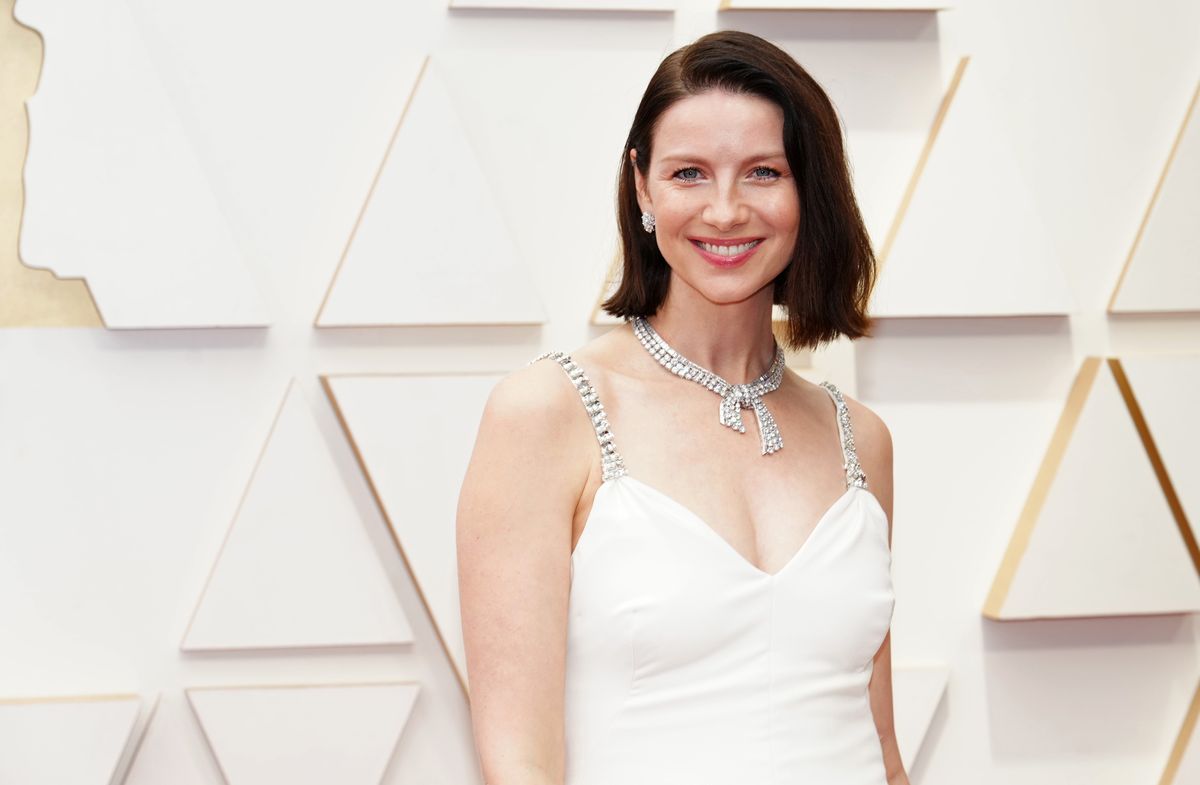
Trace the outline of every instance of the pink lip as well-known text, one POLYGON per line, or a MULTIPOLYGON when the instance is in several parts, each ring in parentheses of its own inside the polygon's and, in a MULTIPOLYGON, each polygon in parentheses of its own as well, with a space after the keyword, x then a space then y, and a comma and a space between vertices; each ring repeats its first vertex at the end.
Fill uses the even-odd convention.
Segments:
POLYGON ((725 238, 694 236, 687 239, 696 242, 703 242, 712 245, 728 246, 729 245, 737 245, 757 240, 764 239, 761 237, 753 236, 725 238))
POLYGON ((752 256, 762 244, 761 238, 747 237, 749 238, 689 238, 696 251, 707 261, 717 267, 728 268, 739 266, 752 256), (702 241, 714 245, 737 245, 755 240, 761 240, 756 245, 741 254, 727 257, 708 252, 697 244, 702 241))

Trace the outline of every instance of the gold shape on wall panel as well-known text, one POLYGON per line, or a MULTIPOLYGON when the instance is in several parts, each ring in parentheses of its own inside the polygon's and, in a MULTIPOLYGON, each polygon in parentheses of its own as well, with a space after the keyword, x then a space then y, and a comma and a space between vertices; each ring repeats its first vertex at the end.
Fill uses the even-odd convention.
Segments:
POLYGON ((1200 734, 1197 734, 1196 729, 1200 715, 1200 682, 1198 682, 1182 725, 1178 733, 1158 785, 1190 785, 1200 781, 1200 734))
POLYGON ((1200 240, 1200 205, 1194 201, 1198 189, 1196 180, 1200 170, 1200 88, 1198 81, 1180 125, 1107 305, 1107 313, 1132 313, 1200 311, 1200 240), (1170 239, 1151 238, 1154 246, 1147 252, 1147 228, 1154 227, 1170 239), (1146 297, 1154 297, 1154 291, 1170 299, 1157 307, 1147 302, 1146 297), (1179 269, 1162 270, 1155 267, 1164 264, 1164 253, 1177 258, 1169 258, 1179 269), (1132 284, 1136 276, 1143 290, 1132 294, 1123 285, 1132 284), (1134 301, 1120 306, 1122 295, 1134 301), (1164 192, 1178 204, 1163 201, 1164 192), (1172 230, 1186 233, 1182 236, 1169 236, 1172 230), (1171 187, 1164 189, 1173 176, 1171 187), (1145 287, 1153 287, 1150 293, 1145 287))
POLYGON ((28 148, 29 124, 25 101, 35 92, 43 57, 42 38, 37 32, 17 21, 14 14, 14 0, 0 0, 0 74, 5 75, 0 81, 0 327, 37 326, 71 326, 104 327, 104 322, 84 278, 60 278, 50 270, 27 266, 20 259, 18 242, 24 203, 23 170, 28 148))
MULTIPOLYGON (((1098 378, 1107 368, 1111 376, 1107 383, 1115 386, 1130 420, 1118 428, 1133 430, 1144 452, 1158 490, 1162 493, 1161 506, 1177 531, 1181 551, 1185 551, 1194 576, 1200 577, 1200 552, 1174 488, 1119 359, 1115 358, 1087 357, 1077 374, 1058 422, 984 605, 983 616, 995 620, 1026 618, 1055 618, 1086 615, 1091 616, 1125 615, 1130 612, 1115 611, 1111 613, 1015 615, 1006 608, 1015 579, 1025 557, 1072 440, 1077 436, 1077 428, 1089 398, 1095 391, 1098 378)), ((1146 519, 1152 526, 1155 522, 1152 511, 1147 511, 1146 519)), ((1133 456, 1117 456, 1137 462, 1133 456)), ((1191 612, 1183 609, 1164 612, 1191 612)), ((1096 537, 1105 536, 1102 530, 1096 537)))
POLYGON ((226 785, 261 782, 309 785, 335 782, 341 785, 376 785, 385 779, 419 693, 419 683, 410 681, 250 685, 189 687, 183 691, 226 785), (338 732, 344 734, 339 743, 331 741, 338 732), (362 749, 350 749, 352 740, 362 749), (371 692, 382 693, 370 701, 371 692))
POLYGON ((65 13, 60 3, 32 2, 18 5, 22 18, 39 29, 48 42, 36 92, 25 101, 31 124, 24 167, 24 199, 18 254, 31 263, 85 278, 106 327, 116 329, 264 326, 262 305, 230 227, 171 94, 170 69, 161 73, 137 11, 127 3, 82 3, 65 13))

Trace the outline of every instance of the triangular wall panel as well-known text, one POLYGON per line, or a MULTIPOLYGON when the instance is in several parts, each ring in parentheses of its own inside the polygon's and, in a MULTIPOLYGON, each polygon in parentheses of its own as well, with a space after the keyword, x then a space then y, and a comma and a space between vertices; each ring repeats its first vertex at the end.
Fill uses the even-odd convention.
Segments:
POLYGON ((1173 492, 1161 469, 1156 447, 1139 427, 1140 414, 1118 362, 1089 357, 1081 367, 983 611, 992 619, 1052 618, 1197 612, 1200 608, 1200 575, 1189 551, 1184 524, 1167 501, 1173 492))
POLYGON ((165 782, 175 785, 222 785, 220 774, 206 750, 194 718, 184 705, 185 699, 182 693, 168 697, 160 695, 150 712, 121 785, 160 785, 165 782))
POLYGON ((473 446, 484 405, 500 374, 438 375, 328 376, 323 380, 357 454, 462 685, 467 685, 458 593, 455 532, 457 498, 473 446))
POLYGON ((878 252, 882 271, 869 308, 873 317, 1057 315, 1073 311, 1072 299, 1050 238, 1041 221, 1034 192, 1022 179, 1014 151, 1005 134, 1006 123, 993 107, 989 86, 980 72, 980 64, 963 57, 958 66, 892 228, 878 252))
POLYGON ((380 785, 418 694, 418 685, 405 683, 369 684, 200 688, 188 689, 187 696, 228 785, 330 785, 380 785))
POLYGON ((316 320, 318 327, 465 324, 532 324, 546 321, 535 284, 509 232, 435 65, 427 58, 316 320))
POLYGON ((290 384, 182 644, 183 650, 266 648, 411 643, 412 637, 408 622, 365 531, 355 505, 328 450, 313 413, 300 390, 290 384))
POLYGON ((12 700, 0 701, 0 783, 27 785, 109 785, 116 773, 116 769, 131 739, 132 730, 140 712, 141 700, 135 695, 116 695, 12 700))
POLYGON ((26 193, 19 254, 30 267, 51 267, 58 276, 84 276, 106 326, 128 328, 262 326, 268 321, 250 273, 140 29, 135 10, 125 1, 69 4, 38 0, 22 0, 18 8, 21 21, 39 31, 45 40, 45 59, 37 91, 28 101, 30 136, 24 178, 26 193))
POLYGON ((1109 313, 1200 311, 1200 166, 1200 83, 1198 83, 1176 138, 1109 303, 1109 313))

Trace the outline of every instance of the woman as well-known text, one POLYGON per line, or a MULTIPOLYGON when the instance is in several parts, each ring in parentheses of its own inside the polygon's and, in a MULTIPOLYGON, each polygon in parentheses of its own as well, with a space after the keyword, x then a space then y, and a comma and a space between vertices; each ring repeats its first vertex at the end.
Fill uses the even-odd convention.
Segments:
POLYGON ((836 113, 820 86, 786 53, 755 35, 729 31, 710 34, 668 56, 652 78, 633 121, 620 166, 618 208, 624 263, 621 285, 602 305, 627 322, 568 354, 548 353, 499 381, 488 399, 459 501, 457 528, 459 583, 475 739, 487 785, 908 785, 893 733, 890 665, 891 436, 878 416, 828 383, 811 384, 785 368, 772 329, 772 305, 787 309, 787 343, 798 347, 867 334, 866 308, 876 265, 853 194, 836 113))

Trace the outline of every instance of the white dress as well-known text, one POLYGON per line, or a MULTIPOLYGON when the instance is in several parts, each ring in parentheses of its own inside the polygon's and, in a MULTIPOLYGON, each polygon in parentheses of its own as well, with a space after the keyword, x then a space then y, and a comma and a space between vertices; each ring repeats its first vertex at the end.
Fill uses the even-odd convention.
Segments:
POLYGON ((683 504, 625 472, 602 406, 582 369, 563 353, 545 353, 561 364, 581 394, 600 440, 605 475, 572 558, 565 684, 565 785, 887 785, 882 753, 869 702, 868 686, 875 654, 888 631, 894 606, 887 517, 857 462, 848 411, 835 385, 821 382, 833 400, 846 470, 846 491, 826 510, 801 548, 778 572, 768 573, 753 565, 702 519, 683 504))

